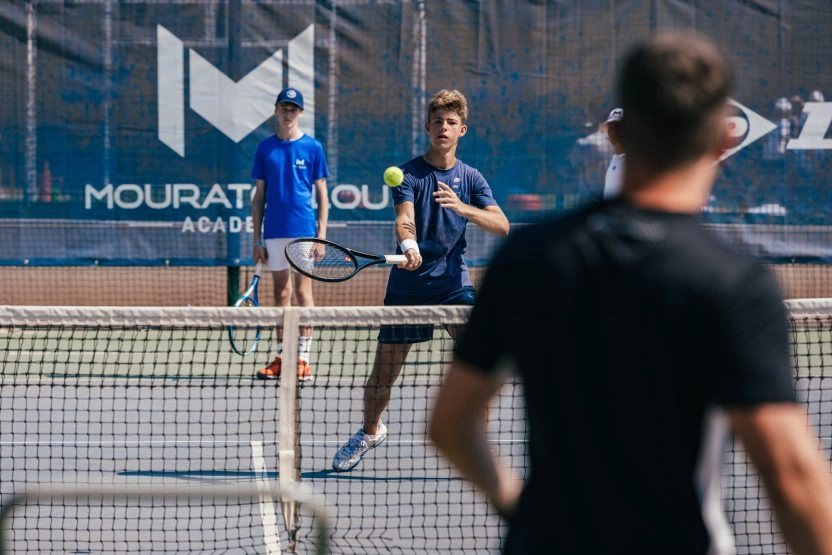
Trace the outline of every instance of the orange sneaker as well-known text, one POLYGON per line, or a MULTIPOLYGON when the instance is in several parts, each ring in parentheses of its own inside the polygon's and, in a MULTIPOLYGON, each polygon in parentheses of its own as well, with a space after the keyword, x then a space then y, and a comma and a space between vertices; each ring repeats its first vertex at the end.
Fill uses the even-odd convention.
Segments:
POLYGON ((311 367, 307 361, 299 360, 298 363, 298 381, 307 381, 313 379, 313 373, 311 367))
POLYGON ((279 354, 268 366, 262 369, 257 371, 256 376, 259 379, 276 379, 280 377, 282 363, 281 358, 279 354))
MULTIPOLYGON (((258 379, 264 379, 266 380, 277 379, 281 376, 282 362, 281 357, 277 356, 266 368, 257 371, 256 375, 258 379)), ((313 378, 312 368, 307 361, 299 360, 297 367, 299 381, 307 381, 313 378)))

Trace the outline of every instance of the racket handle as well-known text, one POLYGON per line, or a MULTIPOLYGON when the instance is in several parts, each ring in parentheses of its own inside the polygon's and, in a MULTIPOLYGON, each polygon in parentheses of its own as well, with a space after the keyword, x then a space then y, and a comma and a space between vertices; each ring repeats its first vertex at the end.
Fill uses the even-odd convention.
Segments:
POLYGON ((259 276, 263 268, 263 263, 262 261, 258 261, 255 267, 254 275, 259 276))
POLYGON ((385 255, 385 264, 398 264, 407 262, 407 257, 404 255, 385 255))

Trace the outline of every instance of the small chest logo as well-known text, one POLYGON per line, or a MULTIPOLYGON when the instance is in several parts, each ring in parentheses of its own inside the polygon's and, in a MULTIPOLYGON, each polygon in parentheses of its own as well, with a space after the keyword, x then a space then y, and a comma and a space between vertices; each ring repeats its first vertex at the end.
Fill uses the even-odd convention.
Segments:
POLYGON ((295 162, 295 167, 298 169, 305 169, 307 168, 305 160, 303 159, 298 158, 295 162))

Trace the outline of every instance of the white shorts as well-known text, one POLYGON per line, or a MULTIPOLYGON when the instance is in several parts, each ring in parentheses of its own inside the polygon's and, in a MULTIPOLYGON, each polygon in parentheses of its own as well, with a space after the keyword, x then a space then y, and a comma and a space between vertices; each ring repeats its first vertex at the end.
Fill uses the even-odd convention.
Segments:
POLYGON ((291 268, 285 254, 285 247, 294 238, 273 238, 271 239, 265 239, 264 242, 267 254, 266 268, 271 271, 283 271, 291 268))

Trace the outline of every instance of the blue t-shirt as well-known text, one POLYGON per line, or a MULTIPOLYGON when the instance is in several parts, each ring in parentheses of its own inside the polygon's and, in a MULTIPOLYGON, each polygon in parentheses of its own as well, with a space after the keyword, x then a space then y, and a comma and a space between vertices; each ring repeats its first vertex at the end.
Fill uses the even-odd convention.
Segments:
POLYGON ((321 143, 309 135, 303 134, 299 139, 292 141, 283 140, 274 135, 264 140, 258 145, 251 174, 254 179, 264 180, 266 184, 266 201, 264 214, 263 239, 280 238, 311 237, 316 235, 316 217, 312 202, 314 195, 314 182, 329 175, 327 164, 321 143))
POLYGON ((400 186, 392 189, 394 204, 398 205, 408 201, 414 204, 417 240, 423 260, 422 264, 415 272, 392 267, 387 286, 388 292, 412 295, 434 295, 455 290, 471 284, 467 266, 463 256, 466 250, 465 231, 467 220, 449 209, 441 207, 434 199, 433 194, 437 189, 437 181, 442 181, 452 188, 462 202, 481 208, 497 204, 488 183, 479 171, 458 160, 451 169, 441 170, 429 165, 421 156, 411 160, 402 166, 404 181, 400 186))

